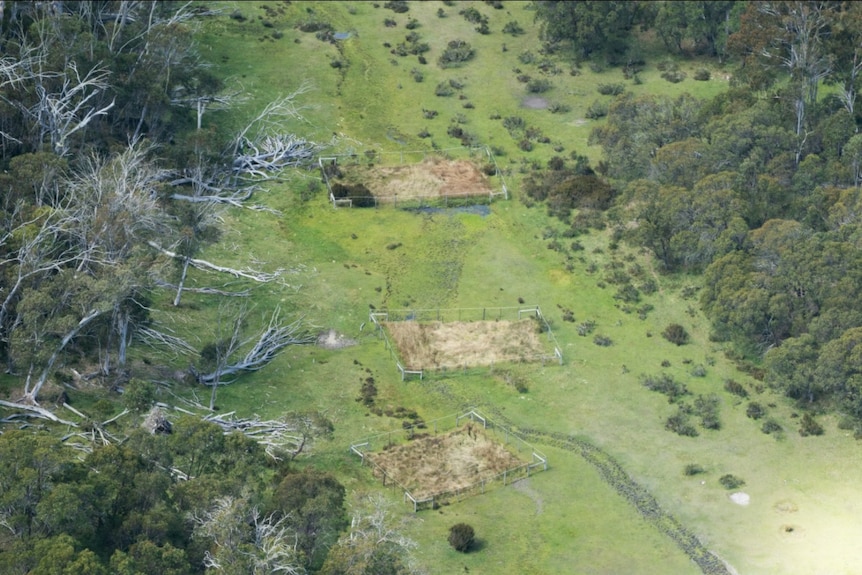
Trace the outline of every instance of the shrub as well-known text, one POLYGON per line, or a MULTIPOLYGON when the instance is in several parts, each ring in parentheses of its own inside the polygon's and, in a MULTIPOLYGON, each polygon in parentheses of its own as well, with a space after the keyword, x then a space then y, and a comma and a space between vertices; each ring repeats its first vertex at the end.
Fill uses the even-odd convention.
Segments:
POLYGON ((580 323, 577 327, 577 331, 580 336, 585 336, 592 332, 596 326, 596 322, 592 320, 588 320, 580 323))
POLYGON ((482 22, 485 17, 474 7, 469 7, 459 11, 459 14, 463 16, 468 22, 476 24, 482 22))
POLYGON ((423 116, 426 119, 431 119, 435 118, 438 114, 439 113, 435 110, 431 110, 422 108, 423 116))
POLYGON ((609 105, 607 102, 595 101, 588 108, 585 114, 586 118, 591 119, 598 119, 607 116, 609 109, 609 105))
POLYGON ((687 476, 692 476, 700 474, 705 472, 705 469, 701 465, 697 464, 687 464, 684 469, 684 474, 687 476))
POLYGON ((599 84, 597 88, 598 92, 603 95, 618 95, 624 92, 625 88, 624 84, 620 83, 606 83, 602 84, 599 84))
POLYGON ((686 73, 680 70, 676 70, 674 71, 667 71, 662 73, 661 77, 669 82, 674 83, 678 83, 682 81, 687 77, 686 73))
POLYGON ((527 50, 520 54, 518 58, 521 63, 526 64, 530 64, 534 62, 536 58, 534 54, 531 51, 527 50))
POLYGON ((632 284, 626 283, 620 287, 614 295, 614 299, 617 299, 627 303, 637 303, 640 299, 640 293, 632 284))
POLYGON ((684 327, 678 324, 669 324, 662 333, 662 335, 666 340, 679 346, 686 344, 690 338, 684 327))
POLYGON ((719 398, 713 394, 707 395, 699 395, 694 402, 694 410, 701 419, 701 425, 706 429, 711 429, 716 430, 720 429, 721 425, 719 418, 719 398))
POLYGON ((735 476, 731 474, 725 474, 718 479, 721 485, 730 490, 738 488, 746 484, 744 480, 735 476))
POLYGON ((699 436, 697 430, 689 422, 689 416, 681 405, 677 412, 666 419, 665 429, 672 431, 682 436, 691 437, 699 436))
POLYGON ((525 33, 523 29, 517 21, 510 21, 502 29, 503 33, 509 34, 515 36, 525 33))
POLYGON ((409 10, 409 6, 407 0, 392 0, 384 3, 383 7, 391 10, 396 13, 404 13, 409 10))
POLYGON ((551 89, 552 86, 549 80, 543 78, 531 79, 527 84, 527 88, 528 92, 533 93, 543 93, 551 89))
POLYGON ((765 416, 767 412, 763 406, 757 402, 750 402, 746 410, 746 416, 752 419, 757 420, 765 416))
POLYGON ((610 346, 614 343, 609 337, 599 334, 595 335, 593 340, 595 344, 599 346, 606 347, 610 346))
POLYGON ((448 44, 442 55, 438 58, 438 65, 442 68, 447 68, 460 66, 461 64, 470 60, 475 56, 475 51, 470 44, 462 40, 451 40, 448 44))
POLYGON ((711 79, 711 74, 709 70, 705 68, 699 68, 695 73, 693 77, 695 81, 707 81, 711 79))
POLYGON ((548 110, 552 113, 568 113, 572 108, 568 105, 556 102, 549 104, 548 110))
POLYGON ((724 384, 724 389, 730 393, 744 399, 748 397, 748 393, 745 387, 741 384, 732 379, 727 379, 724 384))
POLYGON ((448 97, 454 94, 454 90, 448 82, 441 82, 436 86, 435 91, 435 95, 439 97, 448 97))
POLYGON ((774 419, 770 418, 765 421, 761 427, 761 431, 767 435, 772 434, 779 434, 783 431, 783 427, 774 419))
POLYGON ((799 431, 800 435, 804 437, 809 436, 816 436, 823 435, 825 429, 808 413, 804 413, 799 431))
POLYGON ((416 68, 411 69, 411 75, 415 82, 420 83, 424 81, 424 76, 423 72, 416 68))
POLYGON ((331 187, 333 196, 338 199, 350 198, 354 207, 373 207, 375 203, 373 195, 369 189, 364 184, 343 184, 339 182, 334 182, 331 187))
POLYGON ((473 527, 464 523, 459 523, 450 527, 448 539, 449 544, 457 551, 464 553, 468 552, 472 546, 475 540, 475 533, 473 527))
POLYGON ((674 403, 681 397, 690 393, 684 384, 675 380, 671 375, 663 373, 656 376, 641 375, 640 380, 641 384, 649 390, 658 392, 667 396, 670 403, 674 403))
POLYGON ((699 364, 693 368, 691 374, 694 377, 706 377, 707 371, 703 364, 699 364))
POLYGON ((504 128, 510 133, 522 131, 526 128, 526 123, 522 117, 518 116, 509 116, 504 119, 502 123, 504 128))
POLYGON ((309 33, 314 32, 329 31, 333 31, 333 26, 327 22, 318 21, 314 20, 310 20, 300 23, 298 27, 300 31, 309 33))

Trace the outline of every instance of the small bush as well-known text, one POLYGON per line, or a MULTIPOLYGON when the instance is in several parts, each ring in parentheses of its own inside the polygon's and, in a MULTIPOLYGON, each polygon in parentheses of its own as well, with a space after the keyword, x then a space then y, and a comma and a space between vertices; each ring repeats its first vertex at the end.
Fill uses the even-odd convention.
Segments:
POLYGON ((459 11, 459 14, 463 16, 468 22, 475 24, 482 22, 485 18, 475 7, 469 7, 459 11))
POLYGON ((435 118, 438 114, 439 113, 435 110, 431 110, 422 108, 423 116, 426 119, 431 119, 435 118))
POLYGON ((455 91, 448 82, 441 82, 436 86, 435 91, 435 95, 439 97, 448 97, 453 95, 455 91))
POLYGON ((582 322, 577 326, 577 331, 579 336, 585 336, 589 334, 594 330, 596 326, 596 322, 591 320, 586 321, 582 322))
POLYGON ((680 406, 677 412, 666 419, 665 429, 686 437, 698 437, 698 431, 689 422, 689 417, 686 411, 680 406))
POLYGON ((684 327, 678 324, 669 324, 662 333, 662 335, 666 340, 679 346, 686 344, 690 338, 684 327))
POLYGON ((760 403, 756 402, 750 402, 746 409, 746 413, 747 417, 756 420, 760 419, 767 414, 767 410, 760 403))
POLYGON ((407 0, 392 0, 384 3, 383 7, 391 10, 396 13, 405 13, 409 10, 409 6, 407 0))
POLYGON ((741 384, 732 379, 727 379, 724 384, 724 389, 728 392, 744 399, 748 397, 748 392, 745 387, 741 384))
POLYGON ((783 427, 774 419, 770 418, 765 421, 761 427, 761 431, 767 435, 772 434, 779 434, 783 431, 783 427))
POLYGON ((475 532, 472 526, 464 523, 459 523, 450 527, 448 539, 449 544, 457 551, 464 553, 468 552, 474 543, 475 539, 475 532))
POLYGON ((800 435, 804 437, 809 436, 816 436, 823 435, 825 429, 808 413, 804 413, 799 430, 800 435))
POLYGON ((543 78, 531 79, 527 84, 527 88, 528 92, 533 93, 543 93, 551 89, 552 86, 549 80, 543 78))
POLYGON ((555 114, 560 113, 568 113, 571 109, 570 105, 560 103, 558 102, 554 102, 549 105, 548 109, 550 112, 555 114))
POLYGON ((528 50, 521 53, 518 57, 519 61, 524 64, 529 64, 533 63, 536 59, 535 55, 530 51, 528 50))
POLYGON ((744 485, 746 481, 731 474, 725 474, 719 478, 720 484, 729 490, 736 489, 744 485))
POLYGON ((524 33, 524 30, 517 21, 510 21, 502 29, 503 33, 509 34, 513 36, 517 36, 524 33))
POLYGON ((698 364, 692 369, 691 374, 694 377, 705 377, 707 373, 706 367, 702 364, 698 364))
POLYGON ((711 79, 711 74, 709 70, 705 68, 700 68, 694 73, 693 79, 697 81, 707 81, 711 79))
POLYGON ((695 412, 701 419, 701 425, 706 429, 711 429, 716 430, 720 429, 721 425, 719 417, 719 398, 713 394, 707 395, 699 395, 694 402, 694 408, 695 412))
POLYGON ((604 83, 598 85, 597 89, 600 94, 605 95, 618 95, 624 92, 625 88, 625 85, 621 83, 604 83))
POLYGON ((705 469, 701 465, 697 464, 687 464, 684 469, 684 475, 688 476, 692 476, 704 473, 705 469))
POLYGON ((593 339, 594 343, 599 346, 606 347, 613 345, 613 341, 608 337, 600 334, 596 334, 593 339))
POLYGON ((609 105, 607 102, 595 101, 588 108, 585 114, 586 118, 591 119, 598 119, 607 116, 609 109, 609 105))
POLYGON ((448 44, 442 55, 438 58, 438 65, 442 68, 456 67, 472 59, 475 55, 475 51, 470 44, 462 40, 451 40, 448 44))
POLYGON ((673 403, 682 397, 690 393, 684 384, 675 380, 671 375, 663 373, 656 376, 641 375, 640 380, 641 384, 649 390, 658 392, 667 396, 670 403, 673 403))
POLYGON ((420 83, 424 81, 424 76, 423 72, 416 68, 411 69, 411 75, 413 78, 415 82, 420 83))
POLYGON ((682 81, 687 77, 686 73, 680 70, 676 70, 674 71, 667 71, 662 73, 661 77, 669 82, 674 83, 678 83, 682 81))

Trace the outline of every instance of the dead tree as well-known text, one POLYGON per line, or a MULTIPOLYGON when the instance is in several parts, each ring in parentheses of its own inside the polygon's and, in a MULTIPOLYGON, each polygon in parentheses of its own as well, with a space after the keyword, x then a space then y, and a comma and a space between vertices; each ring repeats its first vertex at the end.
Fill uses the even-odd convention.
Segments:
POLYGON ((293 413, 274 420, 263 420, 258 417, 246 418, 236 418, 234 411, 226 414, 205 416, 205 420, 216 424, 223 429, 225 433, 239 432, 263 446, 270 457, 280 460, 285 454, 292 460, 312 447, 315 439, 327 435, 331 432, 331 423, 318 414, 293 413))
MULTIPOLYGON (((195 366, 190 366, 189 371, 196 381, 207 386, 227 385, 234 382, 225 378, 243 373, 257 371, 269 364, 286 346, 309 344, 315 342, 315 337, 306 330, 301 319, 286 325, 282 324, 280 318, 280 312, 277 308, 273 313, 267 327, 255 338, 242 342, 236 349, 242 348, 251 343, 251 347, 243 357, 230 361, 225 361, 224 365, 208 373, 201 373, 195 366)), ((239 330, 240 324, 235 324, 235 331, 239 330)))

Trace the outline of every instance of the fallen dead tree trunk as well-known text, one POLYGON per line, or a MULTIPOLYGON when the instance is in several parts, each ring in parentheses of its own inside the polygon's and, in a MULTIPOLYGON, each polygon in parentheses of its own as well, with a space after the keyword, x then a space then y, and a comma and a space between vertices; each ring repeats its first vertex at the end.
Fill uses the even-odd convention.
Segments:
POLYGON ((78 424, 70 421, 64 420, 60 418, 50 411, 44 408, 34 405, 16 403, 3 400, 0 400, 0 406, 6 407, 12 409, 25 411, 28 417, 36 417, 49 420, 58 423, 74 427, 78 427, 78 424))
POLYGON ((225 381, 224 378, 246 372, 256 371, 262 368, 272 361, 284 348, 290 345, 303 345, 313 343, 316 338, 305 330, 301 319, 286 325, 280 325, 279 313, 277 309, 273 314, 268 326, 262 331, 249 351, 240 359, 231 363, 227 362, 222 366, 209 373, 201 373, 194 366, 190 366, 190 372, 199 383, 206 385, 229 385, 233 380, 225 381))

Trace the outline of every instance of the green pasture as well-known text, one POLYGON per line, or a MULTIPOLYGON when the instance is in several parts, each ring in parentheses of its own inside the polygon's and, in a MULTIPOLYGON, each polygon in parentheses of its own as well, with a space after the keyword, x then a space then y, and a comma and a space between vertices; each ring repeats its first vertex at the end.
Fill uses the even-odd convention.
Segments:
MULTIPOLYGON (((573 253, 568 270, 564 253, 548 249, 548 231, 564 229, 540 207, 525 208, 516 191, 521 164, 575 151, 598 161, 601 151, 586 144, 595 121, 585 118, 587 107, 600 98, 596 85, 616 81, 637 93, 715 95, 728 84, 719 68, 706 83, 691 78, 702 62, 679 62, 689 77, 676 85, 661 79, 657 59, 648 59, 639 84, 624 78, 619 68, 595 72, 585 62, 573 76, 565 54, 550 56, 562 72, 546 76, 518 56, 541 49, 529 2, 505 2, 501 11, 481 2, 411 2, 408 13, 397 14, 371 2, 269 2, 284 10, 276 19, 266 15, 258 3, 222 2, 223 14, 206 22, 200 40, 203 55, 250 95, 234 113, 210 112, 203 120, 235 127, 254 115, 269 101, 308 83, 313 89, 297 98, 305 117, 290 124, 297 133, 320 142, 337 137, 336 152, 371 149, 391 152, 458 145, 445 131, 454 117, 464 116, 463 128, 500 152, 498 163, 508 169, 513 199, 493 203, 489 216, 453 212, 419 213, 391 209, 332 209, 321 187, 305 200, 316 172, 286 173, 255 198, 278 212, 227 211, 223 239, 201 256, 228 266, 285 270, 281 283, 252 286, 250 325, 257 325, 277 305, 286 317, 301 317, 318 332, 334 329, 358 344, 335 351, 312 346, 290 348, 268 367, 219 390, 220 410, 274 417, 288 411, 321 411, 334 422, 333 436, 319 440, 307 462, 335 473, 353 498, 370 491, 385 492, 405 519, 406 530, 419 544, 414 557, 431 573, 541 574, 546 573, 698 573, 699 569, 676 544, 605 482, 594 466, 575 452, 539 445, 550 458, 550 470, 523 482, 414 516, 398 492, 381 487, 348 451, 350 441, 401 426, 399 418, 371 414, 357 399, 362 381, 373 376, 379 391, 375 404, 385 411, 405 406, 429 421, 467 406, 503 415, 517 427, 576 436, 603 450, 709 549, 740 573, 851 573, 862 563, 858 444, 831 419, 823 418, 825 436, 800 438, 793 406, 763 388, 726 358, 723 347, 709 340, 707 320, 698 312, 697 276, 665 276, 654 270, 648 255, 612 242, 610 230, 579 237, 584 249, 573 253), (516 365, 402 382, 388 353, 369 325, 368 312, 373 308, 514 306, 520 301, 541 305, 563 350, 564 365, 516 365), (640 384, 640 375, 671 374, 695 395, 714 393, 719 397, 721 428, 685 438, 664 430, 664 422, 678 407, 640 384), (635 305, 652 304, 643 320, 613 297, 617 287, 604 281, 613 261, 656 281, 660 289, 635 305), (527 92, 514 70, 546 79, 554 86, 541 97, 570 106, 564 114, 523 107, 527 92), (417 19, 420 38, 431 46, 424 66, 413 56, 395 57, 382 44, 403 42, 409 17, 417 19), (499 119, 518 115, 552 141, 523 153, 499 119), (464 38, 476 48, 475 59, 458 68, 442 70, 435 63, 447 41, 464 38), (475 526, 480 549, 466 555, 454 552, 445 541, 449 525, 463 521, 475 526), (782 436, 767 435, 744 413, 750 400, 761 402, 784 428, 782 436), (332 44, 294 27, 310 18, 324 20, 351 37, 332 44), (750 505, 736 505, 717 479, 728 473, 744 479, 750 505), (471 5, 487 16, 492 33, 483 37, 457 11, 471 5), (661 337, 670 322, 684 325, 692 342, 677 347, 661 337), (435 86, 454 78, 464 86, 450 97, 434 96, 435 86), (751 396, 746 401, 723 390, 729 377, 743 384, 751 396), (524 380, 529 390, 521 394, 501 377, 505 369, 524 380), (518 21, 526 33, 515 37, 500 32, 508 21, 518 21), (582 337, 576 327, 583 321, 595 321, 594 332, 582 337), (687 464, 700 464, 705 472, 690 477, 682 473, 687 464), (611 339, 610 347, 594 344, 597 333, 611 339), (423 118, 422 108, 439 112, 434 119, 423 118), (563 320, 563 309, 571 309, 575 322, 563 320), (410 74, 414 67, 424 74, 420 83, 410 74), (229 17, 237 9, 245 21, 229 17), (426 128, 432 137, 417 137, 426 128), (691 374, 700 365, 704 376, 691 374)), ((180 310, 171 309, 168 293, 153 315, 180 335, 205 343, 211 336, 219 305, 187 294, 180 310)), ((214 277, 195 270, 189 282, 205 285, 214 277)), ((176 370, 184 368, 183 359, 165 358, 176 370)))

